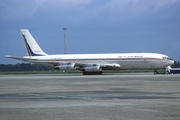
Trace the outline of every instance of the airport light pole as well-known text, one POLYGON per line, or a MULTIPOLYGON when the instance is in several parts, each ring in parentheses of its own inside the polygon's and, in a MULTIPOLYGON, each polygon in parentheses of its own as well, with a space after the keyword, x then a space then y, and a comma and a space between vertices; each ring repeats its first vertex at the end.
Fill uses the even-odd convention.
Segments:
POLYGON ((64 54, 66 54, 66 30, 68 29, 64 27, 63 29, 64 31, 64 54))

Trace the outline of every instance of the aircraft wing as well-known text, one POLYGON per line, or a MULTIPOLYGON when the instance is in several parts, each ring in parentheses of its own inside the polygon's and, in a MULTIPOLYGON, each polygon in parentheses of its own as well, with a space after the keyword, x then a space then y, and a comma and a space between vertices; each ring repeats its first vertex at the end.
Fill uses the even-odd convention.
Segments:
POLYGON ((38 59, 30 58, 23 57, 13 56, 7 55, 4 57, 18 60, 22 60, 23 61, 35 63, 42 64, 50 66, 55 66, 53 67, 63 65, 72 64, 76 67, 81 68, 93 66, 98 66, 105 70, 111 69, 114 68, 114 69, 121 68, 121 66, 119 64, 115 63, 103 63, 99 62, 95 63, 79 62, 67 62, 51 61, 39 61, 38 59))
POLYGON ((44 61, 30 60, 31 61, 27 60, 30 62, 41 64, 53 66, 56 67, 54 66, 68 65, 72 65, 73 63, 74 67, 81 68, 95 66, 100 66, 103 70, 114 69, 121 68, 121 66, 119 64, 115 63, 100 63, 96 62, 98 63, 94 63, 80 62, 66 62, 52 61, 44 61))
POLYGON ((103 63, 99 62, 95 63, 87 63, 75 62, 75 66, 77 66, 81 68, 91 66, 98 66, 102 67, 102 69, 106 70, 114 68, 114 69, 121 68, 121 66, 119 64, 115 63, 103 63))
POLYGON ((95 65, 93 66, 98 65, 102 67, 121 67, 119 64, 115 63, 84 63, 78 62, 76 63, 75 61, 75 65, 84 67, 90 65, 95 65))

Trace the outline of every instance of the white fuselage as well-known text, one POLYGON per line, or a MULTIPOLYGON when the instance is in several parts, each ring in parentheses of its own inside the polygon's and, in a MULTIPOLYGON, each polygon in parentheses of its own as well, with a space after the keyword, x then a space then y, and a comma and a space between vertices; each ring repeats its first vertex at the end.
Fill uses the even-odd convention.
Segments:
MULTIPOLYGON (((167 56, 162 54, 152 53, 114 53, 112 54, 68 54, 56 55, 38 56, 27 56, 26 58, 36 59, 36 62, 52 63, 55 62, 55 63, 59 62, 60 64, 75 63, 94 64, 100 64, 115 63, 120 65, 121 66, 120 69, 157 69, 164 68, 174 63, 174 61, 167 56)), ((102 68, 105 69, 109 69, 107 68, 102 68)))

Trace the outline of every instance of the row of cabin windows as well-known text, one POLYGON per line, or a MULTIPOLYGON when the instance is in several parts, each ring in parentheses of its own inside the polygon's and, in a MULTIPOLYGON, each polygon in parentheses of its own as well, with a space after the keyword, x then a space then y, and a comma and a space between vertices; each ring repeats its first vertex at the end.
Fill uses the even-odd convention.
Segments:
POLYGON ((106 58, 104 59, 53 59, 49 60, 49 59, 46 61, 79 61, 82 60, 80 61, 92 60, 90 61, 97 60, 141 60, 145 58, 106 58))

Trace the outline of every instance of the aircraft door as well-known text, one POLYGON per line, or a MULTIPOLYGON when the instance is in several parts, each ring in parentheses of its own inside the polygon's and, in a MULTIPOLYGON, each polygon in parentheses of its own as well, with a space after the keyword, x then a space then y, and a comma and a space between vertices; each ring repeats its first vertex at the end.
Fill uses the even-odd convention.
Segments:
POLYGON ((147 58, 144 58, 143 61, 145 63, 147 63, 147 58))

